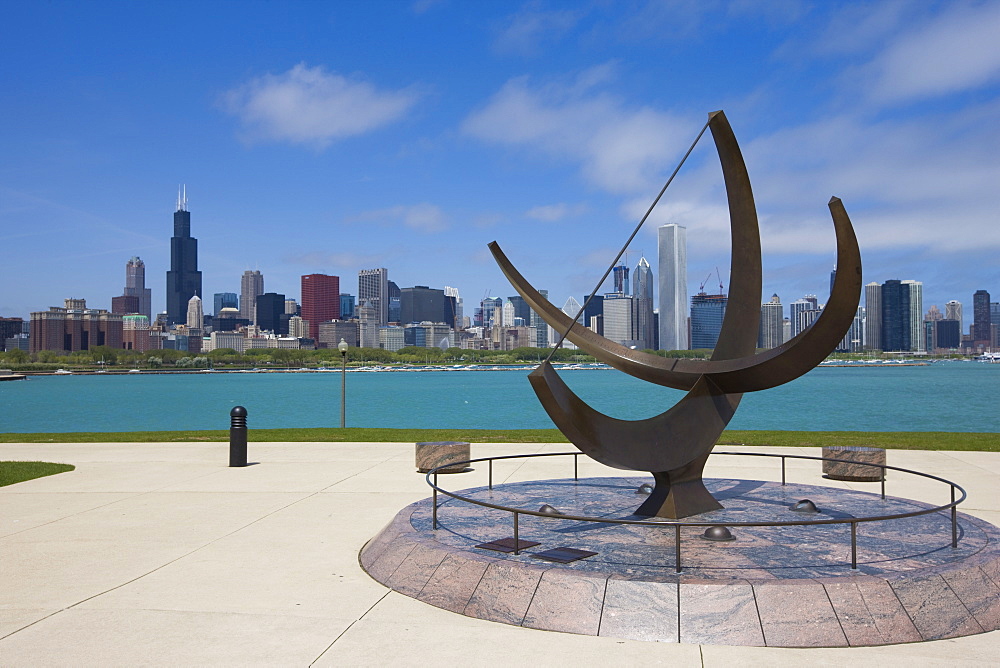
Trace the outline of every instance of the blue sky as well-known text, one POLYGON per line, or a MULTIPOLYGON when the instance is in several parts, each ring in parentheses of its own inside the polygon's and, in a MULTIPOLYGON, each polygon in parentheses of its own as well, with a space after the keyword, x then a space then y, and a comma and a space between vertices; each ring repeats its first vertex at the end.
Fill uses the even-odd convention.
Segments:
MULTIPOLYGON (((342 291, 356 294, 358 269, 385 266, 397 285, 458 286, 469 311, 483 297, 515 294, 487 255, 486 243, 496 239, 523 273, 557 303, 590 291, 712 110, 725 109, 743 149, 761 218, 765 297, 776 291, 786 304, 810 292, 826 299, 835 243, 826 203, 832 194, 842 198, 859 234, 867 281, 895 278, 924 281, 924 308, 956 298, 968 306, 977 288, 1000 297, 1000 130, 1000 2, 464 2, 414 2, 5 3, 0 88, 0 316, 25 316, 73 296, 105 309, 124 286, 124 264, 134 254, 144 259, 155 310, 162 310, 177 185, 186 184, 206 294, 238 290, 243 269, 261 269, 266 289, 298 298, 300 274, 329 273, 341 276, 342 291)), ((728 284, 728 221, 720 169, 709 137, 704 138, 633 245, 632 267, 644 252, 656 272, 655 227, 668 221, 687 225, 690 292, 717 267, 728 284)))

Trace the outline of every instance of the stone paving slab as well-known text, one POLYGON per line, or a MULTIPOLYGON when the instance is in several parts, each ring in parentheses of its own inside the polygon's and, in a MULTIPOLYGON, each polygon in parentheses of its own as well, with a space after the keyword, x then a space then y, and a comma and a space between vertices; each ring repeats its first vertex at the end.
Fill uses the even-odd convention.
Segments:
MULTIPOLYGON (((457 563, 446 557, 416 599, 393 592, 369 577, 358 562, 358 553, 402 508, 429 495, 422 476, 413 471, 413 443, 249 443, 249 457, 257 466, 229 470, 226 443, 0 444, 0 459, 67 462, 77 470, 0 489, 0 529, 15 527, 0 540, 0 664, 6 666, 217 665, 461 665, 465 666, 522 665, 777 665, 995 665, 1000 632, 944 640, 865 648, 797 649, 699 644, 692 636, 655 643, 623 638, 547 632, 480 620, 434 606, 451 596, 453 609, 465 609, 471 594, 433 589, 446 578, 476 587, 486 566, 498 558, 483 553, 473 569, 453 578, 447 571, 457 563)), ((969 513, 1000 524, 1000 497, 995 493, 1000 455, 989 453, 916 453, 891 451, 890 463, 933 471, 938 467, 970 490, 969 513)), ((780 479, 780 470, 741 465, 736 457, 711 459, 713 476, 780 479)), ((567 444, 473 444, 472 456, 566 451, 567 444)), ((533 462, 532 478, 571 477, 572 464, 556 459, 533 462)), ((790 481, 824 485, 817 465, 789 467, 790 481)), ((451 477, 463 488, 486 485, 487 469, 483 467, 451 477)), ((580 472, 587 476, 621 476, 581 458, 580 472)), ((499 464, 493 468, 498 483, 518 475, 523 467, 499 464)), ((903 480, 890 478, 887 491, 894 496, 914 497, 903 480)), ((983 573, 1000 586, 1000 565, 980 564, 983 573)), ((659 595, 666 602, 678 585, 667 582, 659 595)), ((862 590, 868 606, 878 599, 879 590, 862 590)), ((818 449, 781 449, 793 453, 818 454, 818 449)), ((888 608, 879 625, 895 619, 888 608)))

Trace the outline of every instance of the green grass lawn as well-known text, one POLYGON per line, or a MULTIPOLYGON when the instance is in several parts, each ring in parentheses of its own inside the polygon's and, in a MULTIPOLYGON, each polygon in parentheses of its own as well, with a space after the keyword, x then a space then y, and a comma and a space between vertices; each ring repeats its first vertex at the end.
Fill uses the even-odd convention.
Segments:
MULTIPOLYGON (((1000 433, 916 432, 868 432, 754 431, 732 430, 723 433, 719 440, 720 445, 822 446, 827 445, 862 445, 896 449, 927 450, 967 450, 1000 452, 1000 433)), ((413 442, 447 440, 467 441, 477 443, 568 443, 565 437, 556 429, 520 430, 339 428, 306 428, 302 429, 249 429, 248 440, 254 442, 413 442)), ((0 434, 0 443, 161 442, 228 442, 228 430, 205 431, 95 432, 57 433, 14 433, 0 434)))
POLYGON ((0 461, 0 487, 11 485, 21 482, 56 474, 71 471, 75 469, 74 465, 32 461, 0 461))

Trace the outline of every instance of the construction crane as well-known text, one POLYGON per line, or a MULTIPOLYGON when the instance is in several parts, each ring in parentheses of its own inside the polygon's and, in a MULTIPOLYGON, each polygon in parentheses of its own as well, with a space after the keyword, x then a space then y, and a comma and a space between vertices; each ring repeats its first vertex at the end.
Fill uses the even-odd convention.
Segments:
POLYGON ((700 283, 699 288, 699 293, 704 293, 704 287, 707 282, 710 278, 711 276, 711 272, 709 272, 709 273, 704 280, 700 283))
POLYGON ((719 281, 719 293, 720 295, 724 294, 724 288, 718 266, 716 266, 716 269, 717 277, 719 281))

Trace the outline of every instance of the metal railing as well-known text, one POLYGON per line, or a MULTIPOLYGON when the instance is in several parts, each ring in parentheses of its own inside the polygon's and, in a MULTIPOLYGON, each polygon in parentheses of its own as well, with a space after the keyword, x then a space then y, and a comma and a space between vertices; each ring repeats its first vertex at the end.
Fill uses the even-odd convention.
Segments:
POLYGON ((841 459, 803 455, 744 452, 716 452, 717 455, 781 458, 781 485, 786 486, 786 459, 796 459, 837 462, 881 468, 881 498, 885 501, 885 471, 891 470, 923 477, 943 483, 950 487, 951 501, 947 504, 915 511, 875 516, 783 521, 729 522, 691 522, 665 519, 647 520, 582 516, 550 513, 506 506, 473 499, 441 488, 438 484, 438 471, 443 468, 488 461, 488 489, 493 490, 493 462, 499 460, 562 456, 572 456, 574 461, 574 480, 579 480, 578 458, 584 453, 578 452, 560 452, 499 456, 470 459, 462 462, 453 462, 431 469, 426 475, 426 481, 433 491, 432 508, 432 529, 438 529, 438 493, 472 504, 513 514, 514 555, 519 554, 519 515, 527 515, 561 520, 674 528, 675 556, 675 572, 681 573, 681 531, 682 527, 787 526, 803 526, 841 524, 849 524, 851 536, 851 568, 857 570, 857 523, 885 521, 925 515, 950 510, 951 532, 951 548, 958 548, 957 506, 968 497, 963 487, 941 477, 900 467, 841 459), (956 499, 956 491, 961 494, 956 499))

